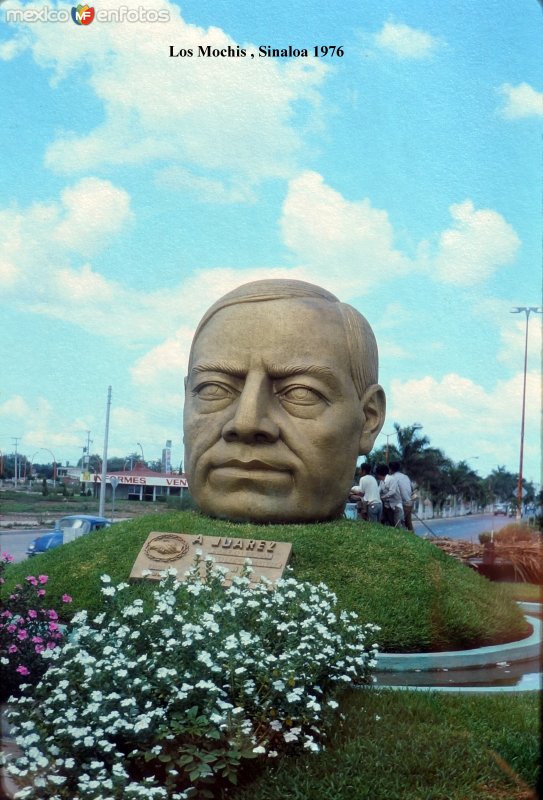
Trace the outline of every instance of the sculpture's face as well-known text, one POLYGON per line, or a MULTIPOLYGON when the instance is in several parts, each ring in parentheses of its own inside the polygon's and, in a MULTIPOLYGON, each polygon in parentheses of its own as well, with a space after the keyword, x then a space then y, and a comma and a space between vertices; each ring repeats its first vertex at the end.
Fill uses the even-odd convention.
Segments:
POLYGON ((260 522, 302 521, 329 519, 341 514, 364 436, 366 417, 350 374, 349 356, 341 318, 333 304, 298 299, 239 304, 218 311, 204 327, 194 344, 192 367, 187 379, 184 422, 186 468, 191 492, 201 510, 212 516, 260 522))

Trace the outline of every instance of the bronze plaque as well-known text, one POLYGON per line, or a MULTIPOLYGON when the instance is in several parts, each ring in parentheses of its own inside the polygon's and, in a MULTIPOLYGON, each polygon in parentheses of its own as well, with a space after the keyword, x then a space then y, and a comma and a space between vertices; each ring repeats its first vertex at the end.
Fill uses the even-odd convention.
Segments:
MULTIPOLYGON (((177 569, 177 580, 182 581, 186 573, 194 564, 197 551, 201 552, 204 562, 207 555, 213 556, 215 564, 227 567, 229 571, 224 582, 229 583, 232 577, 241 573, 248 558, 253 570, 251 577, 252 583, 257 583, 262 576, 274 581, 281 577, 290 559, 292 547, 291 543, 232 537, 221 537, 205 536, 188 533, 174 533, 153 531, 149 535, 138 555, 129 577, 135 579, 144 578, 159 579, 161 571, 173 567, 177 569), (150 570, 151 574, 143 575, 143 570, 150 570)), ((205 572, 205 567, 202 563, 201 572, 203 578, 205 572)))

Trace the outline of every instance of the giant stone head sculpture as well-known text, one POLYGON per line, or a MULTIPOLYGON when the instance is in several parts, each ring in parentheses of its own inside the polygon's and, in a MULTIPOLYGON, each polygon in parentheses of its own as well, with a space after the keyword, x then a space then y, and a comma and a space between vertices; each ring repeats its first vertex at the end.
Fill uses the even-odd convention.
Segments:
POLYGON ((205 313, 195 333, 189 358, 184 415, 185 466, 192 496, 205 514, 232 520, 271 523, 328 520, 341 516, 358 456, 369 452, 384 422, 385 400, 383 389, 377 384, 378 358, 375 336, 364 316, 322 288, 296 280, 265 280, 244 284, 221 298, 205 313))

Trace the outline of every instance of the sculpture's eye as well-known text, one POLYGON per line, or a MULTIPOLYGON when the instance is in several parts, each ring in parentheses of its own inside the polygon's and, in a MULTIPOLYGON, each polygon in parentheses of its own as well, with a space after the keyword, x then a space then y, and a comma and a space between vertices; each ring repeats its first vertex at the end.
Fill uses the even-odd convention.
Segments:
POLYGON ((203 400, 221 400, 232 397, 233 393, 229 388, 222 384, 218 383, 205 382, 194 388, 194 394, 199 398, 203 400))
POLYGON ((288 387, 280 392, 279 396, 282 401, 289 403, 308 406, 317 404, 323 402, 324 399, 320 393, 313 389, 306 386, 298 385, 296 386, 288 387))

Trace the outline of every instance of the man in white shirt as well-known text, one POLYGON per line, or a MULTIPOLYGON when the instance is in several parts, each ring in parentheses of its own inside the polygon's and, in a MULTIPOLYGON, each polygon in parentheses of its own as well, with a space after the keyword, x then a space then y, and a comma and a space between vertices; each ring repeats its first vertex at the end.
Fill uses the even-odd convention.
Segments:
POLYGON ((377 467, 377 474, 384 477, 383 481, 384 485, 381 489, 381 498, 384 508, 384 520, 385 524, 396 528, 404 526, 404 513, 397 474, 388 474, 388 467, 384 466, 377 467))
POLYGON ((380 522, 382 511, 382 503, 377 482, 375 478, 370 474, 370 470, 368 464, 361 464, 360 471, 361 476, 359 482, 359 486, 363 500, 367 503, 368 522, 380 522))
POLYGON ((412 500, 413 488, 410 480, 408 476, 400 471, 400 463, 396 461, 392 461, 390 464, 390 470, 393 476, 397 478, 404 515, 404 524, 408 531, 413 532, 412 517, 412 500))

